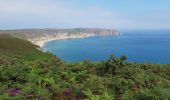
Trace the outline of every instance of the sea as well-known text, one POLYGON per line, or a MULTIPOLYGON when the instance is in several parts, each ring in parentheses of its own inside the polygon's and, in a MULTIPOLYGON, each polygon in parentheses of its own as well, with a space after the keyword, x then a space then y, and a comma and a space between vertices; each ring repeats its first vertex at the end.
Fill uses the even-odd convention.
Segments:
POLYGON ((127 58, 129 62, 144 63, 168 64, 170 64, 170 30, 124 30, 120 32, 123 33, 119 36, 98 36, 80 39, 57 40, 51 41, 45 44, 43 48, 44 51, 49 51, 64 61, 69 62, 79 62, 83 61, 88 60, 95 62, 102 61, 106 61, 109 59, 110 55, 116 55, 114 56, 119 57, 124 54, 127 58))

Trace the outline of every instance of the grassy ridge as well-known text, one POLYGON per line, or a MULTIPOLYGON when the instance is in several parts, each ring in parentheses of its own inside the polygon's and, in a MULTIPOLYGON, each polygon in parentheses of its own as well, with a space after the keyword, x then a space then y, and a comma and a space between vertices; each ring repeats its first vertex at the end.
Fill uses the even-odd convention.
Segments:
POLYGON ((36 49, 40 47, 37 46, 32 44, 28 41, 19 39, 14 37, 9 34, 1 34, 0 37, 0 54, 3 55, 11 57, 20 58, 28 60, 30 60, 43 59, 47 57, 51 57, 49 55, 45 54, 38 50, 36 49))
POLYGON ((115 56, 111 56, 107 61, 103 62, 94 63, 94 62, 87 61, 76 63, 67 63, 62 61, 56 57, 50 54, 44 53, 36 49, 37 47, 29 42, 21 39, 15 38, 8 34, 1 34, 0 37, 0 100, 23 100, 21 99, 30 100, 87 100, 170 100, 170 65, 143 64, 130 63, 126 61, 126 57, 116 58, 115 56))

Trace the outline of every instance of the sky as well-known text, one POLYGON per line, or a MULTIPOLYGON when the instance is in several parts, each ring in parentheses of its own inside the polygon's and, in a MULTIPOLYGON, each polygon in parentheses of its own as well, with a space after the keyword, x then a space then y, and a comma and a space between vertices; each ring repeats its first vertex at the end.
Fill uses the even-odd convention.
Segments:
POLYGON ((170 29, 170 0, 0 0, 0 29, 12 29, 45 28, 105 28, 126 29, 170 29))

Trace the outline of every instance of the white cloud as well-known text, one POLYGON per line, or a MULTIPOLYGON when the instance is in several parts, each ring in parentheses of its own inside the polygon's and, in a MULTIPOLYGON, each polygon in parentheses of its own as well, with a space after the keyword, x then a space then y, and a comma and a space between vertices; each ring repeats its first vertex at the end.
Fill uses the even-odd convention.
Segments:
POLYGON ((0 12, 2 15, 0 20, 2 21, 9 22, 20 22, 27 23, 27 21, 29 21, 33 23, 39 22, 41 21, 45 23, 58 24, 65 24, 66 26, 79 27, 112 27, 120 20, 118 16, 114 13, 110 11, 108 11, 99 7, 90 7, 82 9, 78 9, 68 5, 65 5, 58 3, 53 4, 48 2, 48 4, 47 4, 44 2, 40 2, 38 3, 30 0, 29 3, 27 0, 27 2, 19 0, 14 0, 12 1, 8 0, 6 1, 0 1, 0 3, 1 9, 0 7, 0 12))
MULTIPOLYGON (((166 17, 160 14, 156 15, 146 15, 145 18, 141 18, 137 19, 133 18, 119 12, 111 11, 113 10, 102 8, 104 7, 97 6, 95 5, 81 8, 76 7, 70 3, 64 3, 63 4, 61 0, 54 0, 56 1, 50 0, 0 0, 0 15, 1 13, 0 20, 0 28, 4 27, 5 28, 9 27, 9 24, 11 24, 10 28, 11 27, 19 27, 17 28, 23 27, 28 28, 32 27, 33 28, 50 27, 54 28, 63 27, 92 27, 113 28, 136 28, 161 27, 166 27, 170 25, 164 23, 167 23, 163 21, 161 22, 156 21, 162 19, 166 17), (150 19, 148 20, 145 19, 150 19)), ((169 16, 165 19, 169 19, 170 15, 169 16)))

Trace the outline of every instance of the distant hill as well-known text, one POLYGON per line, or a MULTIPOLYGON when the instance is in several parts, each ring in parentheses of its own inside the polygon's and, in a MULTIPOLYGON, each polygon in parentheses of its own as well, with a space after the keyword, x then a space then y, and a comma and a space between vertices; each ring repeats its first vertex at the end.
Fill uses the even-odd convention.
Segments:
POLYGON ((53 35, 65 33, 70 34, 78 34, 82 33, 87 34, 91 34, 103 36, 112 36, 121 34, 116 30, 114 29, 108 29, 92 28, 75 28, 73 29, 25 29, 9 30, 0 30, 0 34, 5 33, 11 34, 12 36, 23 39, 33 39, 43 37, 49 35, 47 36, 51 36, 53 35))

